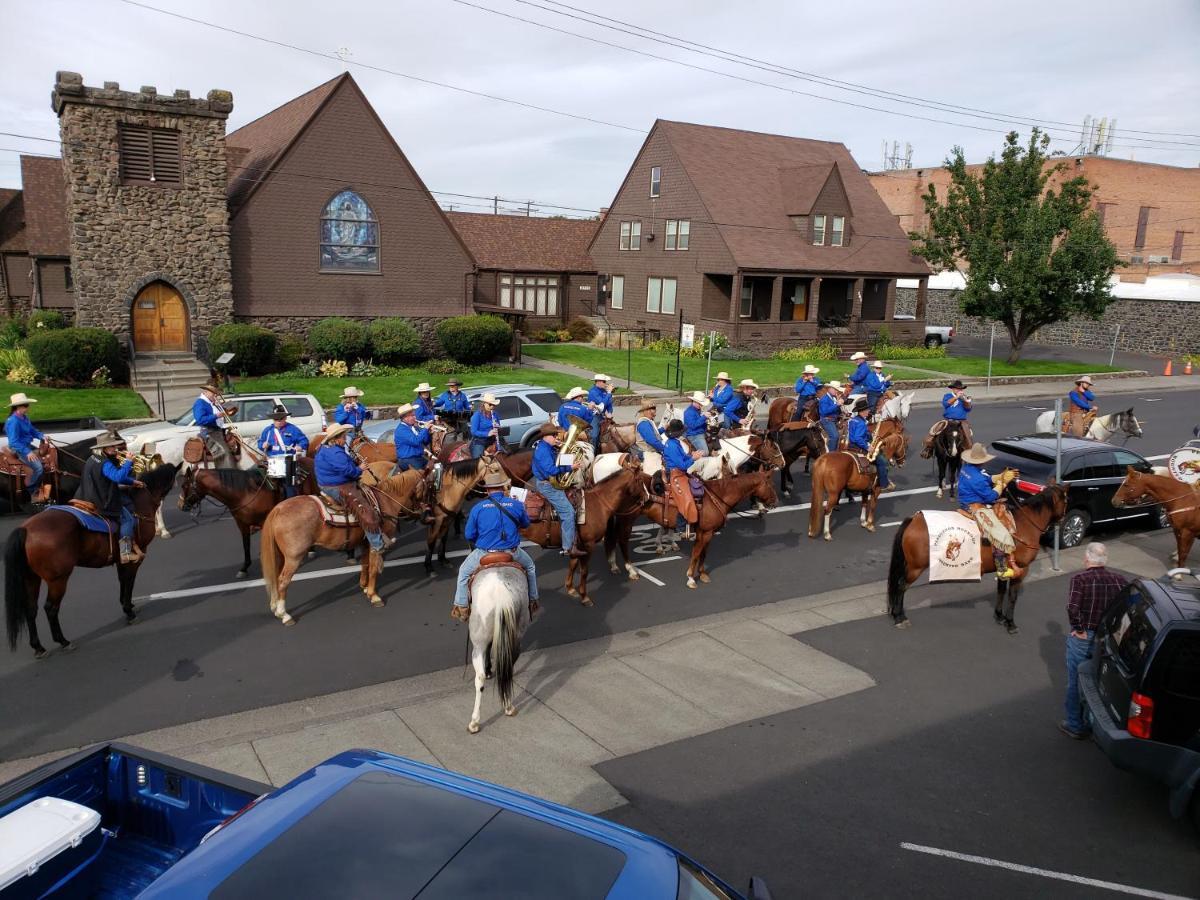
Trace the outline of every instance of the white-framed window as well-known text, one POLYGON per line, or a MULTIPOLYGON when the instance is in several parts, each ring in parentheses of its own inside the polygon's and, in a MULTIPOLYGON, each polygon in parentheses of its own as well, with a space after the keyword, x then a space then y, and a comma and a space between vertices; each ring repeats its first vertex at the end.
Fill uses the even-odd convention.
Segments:
POLYGON ((674 315, 676 311, 677 280, 674 278, 664 278, 662 281, 662 294, 661 313, 668 315, 674 315))
POLYGON ((813 224, 813 244, 819 246, 825 244, 825 228, 826 218, 824 214, 814 215, 812 220, 813 224))
POLYGON ((677 279, 650 276, 647 281, 647 312, 660 313, 667 315, 672 315, 676 312, 677 279))
POLYGON ((843 246, 845 218, 841 216, 832 216, 831 246, 843 246))
POLYGON ((650 183, 650 198, 658 198, 660 195, 661 181, 661 167, 656 166, 651 168, 650 183))
POLYGON ((629 222, 621 222, 620 229, 620 238, 619 249, 636 251, 640 250, 641 226, 641 221, 631 221, 629 222))
POLYGON ((690 229, 690 220, 666 220, 666 227, 665 250, 673 250, 686 251, 689 245, 690 229))
POLYGON ((741 292, 739 318, 749 318, 752 314, 754 294, 754 282, 743 279, 742 283, 741 292))
POLYGON ((610 307, 614 309, 623 309, 624 275, 612 275, 610 281, 611 288, 610 303, 610 307))
POLYGON ((499 303, 501 307, 511 308, 512 304, 512 286, 513 276, 505 274, 500 276, 499 303))
POLYGON ((500 278, 499 303, 501 307, 526 311, 537 316, 557 316, 557 305, 560 279, 556 276, 544 276, 509 274, 502 274, 500 278))

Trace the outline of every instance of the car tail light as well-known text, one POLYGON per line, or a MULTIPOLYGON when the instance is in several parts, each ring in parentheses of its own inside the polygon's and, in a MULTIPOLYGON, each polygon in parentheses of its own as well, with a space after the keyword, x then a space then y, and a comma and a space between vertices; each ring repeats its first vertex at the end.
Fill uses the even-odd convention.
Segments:
POLYGON ((1044 490, 1044 486, 1039 484, 1022 479, 1018 479, 1016 483, 1018 490, 1027 493, 1037 494, 1044 490))
POLYGON ((1135 692, 1132 696, 1129 707, 1127 725, 1128 732, 1135 737, 1149 739, 1151 735, 1154 706, 1152 698, 1135 692))
POLYGON ((951 327, 949 331, 949 334, 950 338, 956 337, 955 336, 956 332, 955 328, 951 327))

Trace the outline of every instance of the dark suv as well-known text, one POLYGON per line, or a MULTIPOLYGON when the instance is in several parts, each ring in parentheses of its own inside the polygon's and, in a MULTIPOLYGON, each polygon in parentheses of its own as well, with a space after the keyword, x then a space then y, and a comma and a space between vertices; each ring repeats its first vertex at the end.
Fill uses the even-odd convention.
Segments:
MULTIPOLYGON (((1152 465, 1133 450, 1093 440, 1064 437, 1062 441, 1062 482, 1069 484, 1068 511, 1060 526, 1060 540, 1063 547, 1076 547, 1093 526, 1144 524, 1165 529, 1169 524, 1166 514, 1159 505, 1117 509, 1110 502, 1124 478, 1129 465, 1142 472, 1152 471, 1152 465)), ((1024 436, 997 440, 989 446, 998 459, 987 468, 994 475, 1004 466, 1018 469, 1021 478, 1013 484, 1019 493, 1039 493, 1055 471, 1056 438, 1051 437, 1024 436)))
POLYGON ((1079 666, 1079 685, 1086 720, 1090 722, 1096 742, 1116 766, 1148 776, 1168 786, 1170 811, 1177 818, 1188 812, 1200 828, 1200 586, 1175 584, 1169 580, 1137 579, 1124 590, 1106 612, 1097 630, 1093 657, 1079 666))

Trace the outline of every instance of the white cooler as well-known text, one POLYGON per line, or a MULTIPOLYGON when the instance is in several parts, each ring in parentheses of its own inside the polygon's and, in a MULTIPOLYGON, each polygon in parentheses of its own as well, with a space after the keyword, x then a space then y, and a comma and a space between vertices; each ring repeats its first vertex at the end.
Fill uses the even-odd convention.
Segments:
POLYGON ((78 847, 86 837, 100 826, 101 815, 90 808, 73 802, 48 796, 31 802, 0 819, 0 892, 22 877, 35 874, 44 864, 69 848, 78 847))

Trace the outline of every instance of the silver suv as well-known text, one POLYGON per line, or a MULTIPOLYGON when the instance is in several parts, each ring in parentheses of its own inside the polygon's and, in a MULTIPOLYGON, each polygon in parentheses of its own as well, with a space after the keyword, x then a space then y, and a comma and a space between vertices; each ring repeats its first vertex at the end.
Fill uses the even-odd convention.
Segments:
MULTIPOLYGON (((556 414, 563 401, 561 397, 553 388, 523 384, 499 384, 467 387, 462 389, 474 406, 478 409, 478 400, 485 393, 493 393, 499 402, 496 412, 501 422, 503 439, 512 447, 528 447, 536 440, 538 428, 556 414)), ((366 436, 375 441, 391 442, 399 420, 395 418, 369 420, 363 429, 366 436)))

